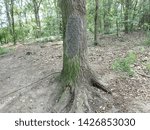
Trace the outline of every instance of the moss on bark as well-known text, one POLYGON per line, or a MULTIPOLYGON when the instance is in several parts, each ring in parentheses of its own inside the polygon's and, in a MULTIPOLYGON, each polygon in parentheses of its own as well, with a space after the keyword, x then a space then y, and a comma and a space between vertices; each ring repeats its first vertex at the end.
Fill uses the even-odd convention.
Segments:
POLYGON ((68 58, 65 54, 64 57, 64 66, 62 72, 61 79, 64 83, 65 82, 66 85, 70 85, 74 83, 75 83, 76 79, 77 79, 80 72, 80 60, 78 56, 72 57, 74 58, 68 58))

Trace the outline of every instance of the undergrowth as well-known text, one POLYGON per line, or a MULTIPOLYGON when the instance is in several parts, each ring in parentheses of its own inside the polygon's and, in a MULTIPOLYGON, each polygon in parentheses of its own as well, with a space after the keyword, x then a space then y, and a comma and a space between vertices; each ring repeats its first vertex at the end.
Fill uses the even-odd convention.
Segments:
POLYGON ((9 50, 5 48, 0 47, 0 55, 2 55, 8 53, 9 50))
POLYGON ((150 38, 144 41, 144 45, 149 46, 150 46, 150 38))
POLYGON ((150 63, 148 63, 146 64, 146 68, 150 73, 150 63))
POLYGON ((149 46, 150 46, 150 32, 147 32, 147 36, 148 38, 144 41, 144 45, 149 46))
POLYGON ((130 52, 125 56, 127 57, 121 58, 116 59, 112 65, 113 70, 117 71, 126 72, 129 76, 133 76, 134 72, 131 67, 131 65, 135 63, 137 58, 137 56, 135 52, 130 52))

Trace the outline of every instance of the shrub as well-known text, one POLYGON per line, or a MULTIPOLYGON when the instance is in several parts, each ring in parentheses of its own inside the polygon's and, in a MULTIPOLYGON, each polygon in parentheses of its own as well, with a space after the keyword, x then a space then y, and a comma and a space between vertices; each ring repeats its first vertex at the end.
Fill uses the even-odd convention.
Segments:
POLYGON ((149 46, 150 46, 150 38, 146 40, 145 39, 144 45, 149 46))
POLYGON ((150 32, 148 30, 147 34, 147 38, 144 42, 144 43, 146 46, 150 46, 150 32))
POLYGON ((115 60, 112 66, 113 70, 124 72, 126 72, 129 76, 133 76, 134 72, 131 67, 132 64, 134 64, 137 58, 137 57, 136 53, 132 52, 129 52, 125 58, 120 58, 115 60))
POLYGON ((146 64, 146 68, 150 73, 150 63, 148 63, 146 64))
POLYGON ((8 53, 9 50, 5 48, 0 47, 0 55, 2 55, 8 53))

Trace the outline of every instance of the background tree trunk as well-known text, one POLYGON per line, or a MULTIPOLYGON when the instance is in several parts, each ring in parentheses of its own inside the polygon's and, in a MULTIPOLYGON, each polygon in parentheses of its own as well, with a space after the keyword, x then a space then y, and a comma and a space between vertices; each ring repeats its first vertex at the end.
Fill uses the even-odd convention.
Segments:
POLYGON ((125 0, 125 10, 124 19, 124 23, 125 33, 129 33, 129 14, 130 4, 130 0, 125 0))
POLYGON ((135 0, 135 3, 133 4, 133 8, 132 21, 130 29, 131 31, 132 32, 134 28, 134 24, 135 18, 137 14, 136 13, 138 2, 138 0, 135 0))
POLYGON ((12 33, 11 26, 11 22, 10 13, 9 4, 8 0, 4 0, 4 1, 6 12, 7 19, 9 31, 11 35, 12 33))
POLYGON ((36 34, 36 38, 40 37, 41 33, 41 23, 40 19, 39 10, 42 0, 40 0, 38 3, 36 0, 32 0, 34 9, 35 20, 36 26, 37 24, 37 28, 36 31, 37 29, 36 34))
POLYGON ((13 42, 15 46, 16 44, 16 38, 15 27, 14 14, 14 0, 11 0, 11 16, 12 26, 12 30, 13 42))
POLYGON ((110 13, 112 4, 113 3, 112 0, 105 0, 107 1, 104 0, 103 3, 104 8, 103 6, 104 10, 104 17, 103 15, 104 23, 104 32, 105 34, 109 34, 110 32, 111 24, 110 17, 111 11, 110 13))
POLYGON ((94 18, 95 23, 94 36, 94 45, 97 45, 98 44, 98 40, 97 36, 98 32, 98 26, 99 28, 98 23, 98 19, 99 5, 99 0, 95 0, 96 7, 95 8, 95 20, 94 18))

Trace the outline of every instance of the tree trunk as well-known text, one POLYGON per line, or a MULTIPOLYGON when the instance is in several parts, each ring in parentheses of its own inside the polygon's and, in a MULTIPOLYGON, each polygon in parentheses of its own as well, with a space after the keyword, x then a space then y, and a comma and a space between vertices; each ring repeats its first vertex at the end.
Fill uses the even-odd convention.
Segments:
MULTIPOLYGON (((22 11, 20 11, 19 10, 18 17, 18 21, 20 30, 22 30, 22 23, 23 25, 22 20, 22 11)), ((22 10, 23 5, 23 1, 21 0, 20 0, 19 7, 21 10, 22 10)))
POLYGON ((95 112, 95 110, 90 106, 92 106, 88 100, 92 100, 92 102, 95 102, 92 97, 95 95, 99 95, 99 100, 103 101, 103 100, 99 94, 91 86, 101 89, 107 93, 111 93, 110 91, 101 84, 98 81, 96 77, 93 73, 88 64, 87 53, 86 29, 86 22, 85 17, 86 11, 85 4, 85 0, 61 0, 60 5, 62 11, 63 25, 63 67, 59 80, 58 84, 53 88, 55 88, 53 92, 50 96, 50 101, 49 99, 50 106, 48 107, 48 111, 53 112, 95 112))
POLYGON ((13 42, 15 46, 16 44, 16 38, 15 27, 14 14, 14 0, 11 0, 11 16, 12 26, 12 30, 13 42))
POLYGON ((8 4, 8 0, 4 0, 6 12, 8 24, 8 26, 10 34, 12 34, 11 25, 10 10, 8 4))
POLYGON ((103 3, 104 5, 103 4, 104 8, 104 17, 103 15, 104 23, 104 30, 105 34, 109 34, 110 32, 111 25, 110 16, 111 13, 110 10, 111 12, 112 0, 107 0, 102 2, 105 2, 103 3))
POLYGON ((94 45, 98 45, 98 40, 97 36, 98 32, 98 19, 99 5, 99 0, 95 0, 96 4, 95 11, 95 20, 94 18, 95 22, 94 37, 94 45))
POLYGON ((117 33, 117 38, 119 35, 119 23, 117 17, 116 19, 116 23, 117 33))
POLYGON ((117 34, 116 32, 118 38, 119 34, 119 30, 120 30, 119 26, 118 13, 118 8, 119 4, 117 3, 118 2, 114 3, 114 13, 116 17, 116 28, 117 34))
POLYGON ((39 4, 36 0, 33 0, 34 13, 35 17, 35 22, 37 26, 36 34, 36 38, 40 37, 41 33, 41 24, 39 12, 40 5, 42 1, 43 0, 40 0, 39 4))
POLYGON ((137 6, 138 4, 138 0, 136 0, 135 3, 133 10, 132 19, 131 28, 130 26, 131 30, 130 28, 131 32, 132 32, 134 28, 134 23, 133 22, 135 19, 137 14, 136 13, 137 6))
POLYGON ((125 33, 129 33, 129 10, 130 4, 130 0, 125 0, 125 10, 124 19, 124 23, 125 33))
POLYGON ((24 12, 25 24, 29 24, 28 23, 27 13, 25 9, 24 12))
POLYGON ((57 6, 59 1, 54 1, 55 8, 56 14, 56 18, 57 18, 56 22, 59 24, 57 25, 54 23, 56 27, 55 26, 56 34, 54 35, 62 35, 62 20, 61 15, 60 8, 57 6))

